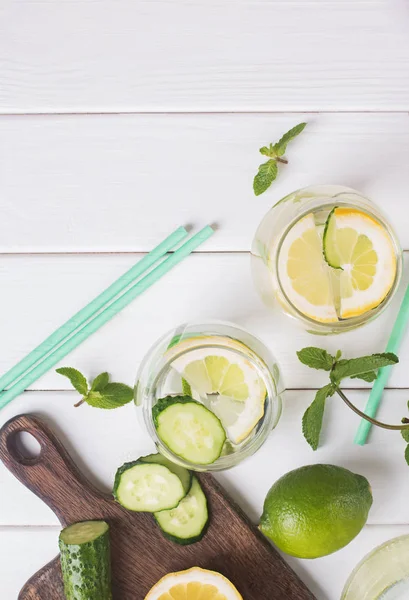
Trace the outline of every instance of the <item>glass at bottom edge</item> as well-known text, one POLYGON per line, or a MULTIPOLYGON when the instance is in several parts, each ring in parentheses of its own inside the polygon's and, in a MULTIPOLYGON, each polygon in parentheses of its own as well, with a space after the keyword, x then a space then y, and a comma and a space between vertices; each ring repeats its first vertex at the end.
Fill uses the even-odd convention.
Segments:
POLYGON ((390 540, 379 546, 366 555, 352 572, 346 583, 341 596, 341 600, 403 600, 409 598, 409 535, 404 535, 390 540))

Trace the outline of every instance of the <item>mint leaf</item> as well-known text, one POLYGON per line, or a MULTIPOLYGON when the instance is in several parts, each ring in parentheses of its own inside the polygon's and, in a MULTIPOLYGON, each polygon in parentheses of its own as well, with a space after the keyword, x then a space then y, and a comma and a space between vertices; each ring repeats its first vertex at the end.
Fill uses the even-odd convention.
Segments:
POLYGON ((405 451, 405 458, 408 465, 409 465, 409 445, 407 445, 405 451))
POLYGON ((300 123, 291 129, 286 133, 282 137, 273 147, 277 157, 281 157, 285 154, 288 143, 296 137, 303 131, 307 124, 308 123, 300 123))
POLYGON ((131 401, 134 396, 134 392, 132 388, 122 383, 115 383, 113 382, 106 385, 101 392, 97 391, 95 392, 91 391, 85 399, 88 404, 94 407, 105 409, 114 409, 123 406, 131 401))
POLYGON ((101 391, 106 387, 109 382, 109 374, 106 372, 104 372, 100 374, 93 380, 91 387, 91 391, 101 391))
POLYGON ((254 178, 253 185, 253 189, 256 196, 260 195, 268 189, 273 181, 276 179, 278 169, 275 160, 271 159, 268 161, 260 165, 257 175, 254 178))
POLYGON ((271 143, 269 148, 265 146, 259 149, 259 152, 263 155, 267 156, 268 157, 275 157, 275 153, 273 149, 272 145, 271 143))
POLYGON ((304 414, 302 421, 302 428, 303 434, 306 440, 315 452, 318 447, 324 412, 326 399, 334 394, 334 388, 332 384, 328 384, 317 391, 315 398, 311 405, 309 406, 304 414))
POLYGON ((376 370, 380 368, 398 363, 399 361, 398 357, 392 353, 385 353, 381 354, 375 354, 368 356, 348 360, 344 359, 337 362, 334 367, 331 373, 331 379, 333 382, 338 383, 345 377, 351 377, 364 374, 376 370))
POLYGON ((322 369, 326 371, 331 371, 335 360, 326 350, 314 347, 307 347, 297 352, 297 356, 302 363, 312 368, 317 369, 322 369))
POLYGON ((405 441, 409 443, 409 429, 404 429, 400 431, 402 432, 401 433, 402 437, 405 441))
POLYGON ((73 386, 81 395, 85 396, 88 392, 88 384, 86 379, 83 374, 74 368, 66 367, 62 367, 56 370, 56 372, 68 378, 73 386))
POLYGON ((360 379, 368 383, 371 383, 377 379, 377 373, 374 371, 369 371, 369 372, 351 376, 351 379, 360 379))

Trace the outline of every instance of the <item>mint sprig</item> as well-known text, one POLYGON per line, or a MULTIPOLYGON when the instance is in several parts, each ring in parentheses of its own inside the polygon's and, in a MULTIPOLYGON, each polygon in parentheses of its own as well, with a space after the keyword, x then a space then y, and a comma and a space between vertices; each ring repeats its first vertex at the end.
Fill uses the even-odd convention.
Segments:
POLYGON ((110 382, 108 373, 104 372, 95 377, 90 386, 84 375, 74 368, 68 367, 63 367, 56 370, 56 372, 68 378, 75 389, 81 394, 82 398, 75 406, 77 407, 85 402, 92 407, 104 409, 114 409, 123 406, 133 400, 134 393, 132 388, 122 383, 110 382))
MULTIPOLYGON (((405 440, 409 442, 409 430, 400 426, 388 425, 370 418, 353 406, 340 389, 341 381, 348 377, 362 379, 367 382, 372 382, 377 378, 377 369, 395 364, 400 361, 394 353, 375 354, 358 358, 348 359, 342 359, 340 350, 333 356, 323 349, 312 347, 307 347, 296 353, 302 363, 311 368, 323 370, 329 373, 330 383, 321 388, 317 392, 314 400, 304 414, 302 422, 303 433, 306 440, 315 451, 318 447, 327 397, 333 396, 335 392, 356 412, 361 416, 370 420, 373 424, 390 429, 401 429, 405 440)), ((409 458, 409 449, 406 454, 409 458)))
POLYGON ((264 146, 259 150, 262 155, 268 157, 268 161, 260 165, 258 172, 254 178, 253 183, 253 189, 256 196, 260 195, 268 189, 273 181, 276 179, 278 172, 278 167, 277 162, 287 164, 288 160, 283 157, 286 151, 288 143, 296 137, 303 131, 307 124, 308 123, 300 123, 284 134, 278 142, 274 144, 270 143, 269 146, 264 146))
POLYGON ((326 399, 336 393, 333 384, 328 384, 316 392, 315 398, 311 405, 307 409, 303 416, 302 423, 302 430, 305 438, 313 450, 317 450, 319 444, 319 440, 322 427, 323 418, 325 407, 326 399))

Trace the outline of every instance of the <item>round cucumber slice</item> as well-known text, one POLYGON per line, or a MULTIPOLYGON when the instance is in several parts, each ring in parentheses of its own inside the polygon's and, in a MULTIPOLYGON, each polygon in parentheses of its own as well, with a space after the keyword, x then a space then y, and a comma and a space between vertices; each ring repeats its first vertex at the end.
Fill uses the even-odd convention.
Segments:
POLYGON ((158 435, 163 442, 176 455, 193 464, 202 465, 210 464, 216 461, 221 455, 226 438, 226 434, 221 422, 218 417, 203 405, 185 396, 176 396, 160 399, 153 409, 153 415, 158 435))
POLYGON ((123 506, 129 510, 137 512, 154 512, 169 509, 177 506, 179 502, 186 494, 181 481, 179 477, 165 466, 160 464, 148 464, 139 460, 134 462, 125 464, 119 468, 116 474, 113 492, 115 499, 123 506))
POLYGON ((168 468, 169 470, 179 477, 186 494, 188 493, 191 487, 192 483, 192 473, 187 469, 172 462, 168 459, 159 453, 146 456, 139 458, 140 462, 149 463, 161 464, 168 468))
POLYGON ((182 499, 176 508, 156 513, 154 516, 165 537, 181 545, 188 545, 200 541, 205 532, 209 517, 206 497, 197 478, 193 477, 191 489, 188 495, 182 499))

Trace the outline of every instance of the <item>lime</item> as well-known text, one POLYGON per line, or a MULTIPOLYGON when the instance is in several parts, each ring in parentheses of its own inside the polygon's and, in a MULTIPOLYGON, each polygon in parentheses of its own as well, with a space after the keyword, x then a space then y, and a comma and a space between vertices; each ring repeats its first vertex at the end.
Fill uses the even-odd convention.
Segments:
POLYGON ((324 256, 329 266, 339 270, 340 302, 339 314, 341 318, 349 318, 358 316, 378 306, 386 297, 390 291, 395 280, 397 267, 395 252, 390 236, 386 229, 372 217, 358 209, 346 207, 335 207, 329 215, 325 227, 323 239, 324 256))
POLYGON ((282 551, 299 558, 316 558, 330 554, 347 545, 361 530, 367 520, 369 510, 372 504, 372 495, 368 481, 362 476, 340 467, 331 465, 319 464, 302 467, 292 471, 280 478, 271 488, 266 498, 259 528, 282 551))

